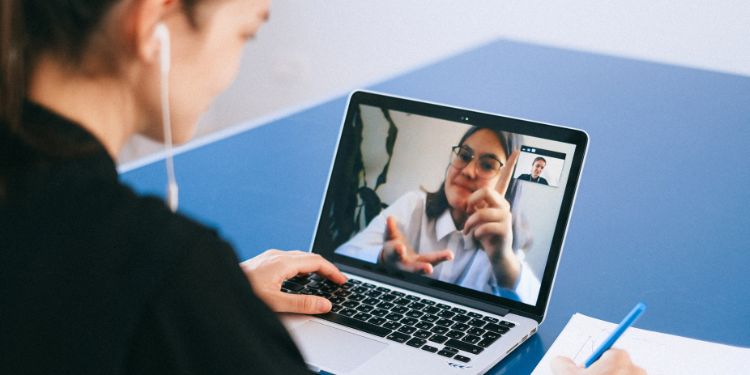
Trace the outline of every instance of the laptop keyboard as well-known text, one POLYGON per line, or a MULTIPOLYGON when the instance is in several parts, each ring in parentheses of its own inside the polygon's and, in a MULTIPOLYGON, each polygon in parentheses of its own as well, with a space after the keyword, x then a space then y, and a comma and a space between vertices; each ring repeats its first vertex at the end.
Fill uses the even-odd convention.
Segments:
POLYGON ((284 282, 281 291, 288 293, 314 295, 321 296, 330 300, 333 306, 331 312, 317 316, 321 318, 400 343, 463 362, 471 362, 471 355, 477 355, 514 327, 514 323, 437 302, 351 278, 344 285, 338 285, 316 274, 297 276, 284 282))

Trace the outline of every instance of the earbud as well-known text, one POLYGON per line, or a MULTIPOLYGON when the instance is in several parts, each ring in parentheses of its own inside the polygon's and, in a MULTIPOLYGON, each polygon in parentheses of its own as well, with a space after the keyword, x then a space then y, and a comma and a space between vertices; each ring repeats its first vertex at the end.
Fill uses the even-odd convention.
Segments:
POLYGON ((169 30, 165 24, 160 23, 156 26, 154 34, 155 38, 159 41, 160 45, 160 69, 162 73, 169 73, 171 61, 170 60, 170 35, 169 30))
POLYGON ((159 57, 160 71, 160 86, 162 115, 162 119, 166 157, 167 189, 167 202, 170 209, 175 213, 178 207, 178 198, 179 192, 175 177, 173 160, 172 141, 169 101, 169 75, 171 63, 170 38, 169 29, 162 23, 158 23, 154 32, 154 36, 160 43, 159 57))

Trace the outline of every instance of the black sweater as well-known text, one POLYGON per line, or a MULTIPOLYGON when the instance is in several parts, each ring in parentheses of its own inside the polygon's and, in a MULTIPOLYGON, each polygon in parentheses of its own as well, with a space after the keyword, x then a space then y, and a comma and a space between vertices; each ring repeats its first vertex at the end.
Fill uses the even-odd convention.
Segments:
POLYGON ((211 230, 179 214, 172 214, 161 200, 141 197, 119 182, 114 162, 96 138, 79 126, 33 103, 24 103, 22 135, 14 135, 0 123, 0 373, 111 374, 135 373, 284 374, 307 372, 301 356, 276 316, 254 295, 232 249, 211 230))

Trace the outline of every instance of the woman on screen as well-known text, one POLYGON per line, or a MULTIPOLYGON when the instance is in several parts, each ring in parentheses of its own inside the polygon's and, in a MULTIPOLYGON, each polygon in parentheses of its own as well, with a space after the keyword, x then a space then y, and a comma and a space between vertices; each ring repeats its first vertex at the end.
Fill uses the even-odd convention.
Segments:
POLYGON ((382 212, 361 232, 337 249, 337 253, 404 270, 424 274, 439 280, 532 304, 536 301, 540 285, 539 281, 523 259, 523 252, 513 248, 513 219, 510 205, 505 196, 510 184, 514 166, 519 154, 514 136, 488 128, 471 127, 452 150, 444 181, 437 193, 411 192, 404 195, 382 212))

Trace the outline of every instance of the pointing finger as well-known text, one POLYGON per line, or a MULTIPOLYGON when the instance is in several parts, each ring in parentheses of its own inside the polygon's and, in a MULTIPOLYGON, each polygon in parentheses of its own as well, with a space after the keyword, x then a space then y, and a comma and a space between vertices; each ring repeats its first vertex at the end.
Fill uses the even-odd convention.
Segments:
POLYGON ((500 175, 498 182, 495 189, 499 192, 501 196, 505 196, 510 183, 515 166, 520 155, 520 150, 514 150, 508 158, 505 165, 501 168, 500 175))

